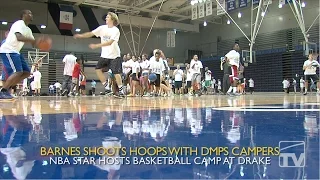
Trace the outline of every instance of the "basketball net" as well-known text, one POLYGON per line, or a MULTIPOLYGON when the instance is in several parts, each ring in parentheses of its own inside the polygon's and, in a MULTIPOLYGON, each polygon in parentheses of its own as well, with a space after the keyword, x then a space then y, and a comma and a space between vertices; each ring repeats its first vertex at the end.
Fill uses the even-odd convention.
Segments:
POLYGON ((46 55, 42 55, 40 58, 38 57, 35 58, 35 60, 32 65, 31 72, 32 74, 34 71, 35 67, 41 67, 42 66, 42 62, 44 61, 42 61, 45 56, 46 58, 46 55))

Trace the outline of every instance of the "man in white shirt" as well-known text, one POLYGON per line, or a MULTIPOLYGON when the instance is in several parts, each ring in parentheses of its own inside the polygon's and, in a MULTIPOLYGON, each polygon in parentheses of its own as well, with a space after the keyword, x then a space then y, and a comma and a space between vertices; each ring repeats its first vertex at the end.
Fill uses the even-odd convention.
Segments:
POLYGON ((173 74, 175 78, 174 79, 175 93, 178 94, 182 95, 183 94, 182 89, 182 83, 184 74, 182 70, 180 69, 180 65, 177 65, 177 69, 175 70, 174 70, 173 74))
POLYGON ((102 42, 98 44, 91 44, 88 46, 92 49, 100 48, 102 49, 101 54, 101 58, 98 62, 96 66, 96 73, 100 80, 102 84, 106 87, 108 84, 107 80, 103 73, 103 69, 107 68, 111 69, 113 75, 110 76, 111 79, 115 79, 119 92, 114 92, 115 97, 119 97, 120 98, 124 96, 121 73, 122 75, 122 61, 120 53, 120 49, 118 43, 120 36, 120 32, 117 26, 119 22, 118 16, 110 11, 106 17, 106 25, 100 26, 91 32, 89 32, 82 34, 76 34, 73 38, 89 38, 93 36, 100 37, 102 42))
POLYGON ((49 95, 52 96, 54 95, 54 86, 55 85, 51 84, 49 86, 49 95))
POLYGON ((295 79, 293 77, 293 81, 292 84, 294 89, 294 93, 296 93, 297 89, 297 83, 295 79))
POLYGON ((163 52, 164 51, 162 51, 159 49, 155 49, 153 52, 153 54, 154 56, 151 57, 149 61, 151 61, 149 62, 155 61, 155 54, 157 52, 161 53, 160 54, 159 62, 163 64, 164 66, 163 65, 163 70, 161 70, 165 73, 164 74, 168 73, 165 71, 169 71, 170 69, 168 65, 168 63, 163 52))
POLYGON ((216 79, 213 77, 212 76, 211 86, 213 93, 216 93, 216 90, 215 92, 216 88, 216 79))
POLYGON ((320 85, 319 82, 319 78, 316 73, 317 66, 318 67, 320 67, 320 65, 318 61, 316 61, 318 55, 314 53, 315 54, 311 54, 310 52, 308 59, 308 60, 305 61, 303 67, 305 78, 305 90, 304 95, 306 95, 308 90, 308 82, 314 81, 312 82, 317 82, 317 90, 319 94, 320 85))
POLYGON ((304 77, 301 77, 300 82, 300 93, 303 93, 305 87, 303 86, 305 86, 305 82, 303 78, 304 77))
POLYGON ((228 90, 227 93, 229 96, 238 95, 237 92, 238 75, 238 71, 240 60, 240 56, 239 52, 240 48, 238 44, 236 43, 231 51, 225 55, 225 57, 231 66, 231 75, 229 75, 230 79, 230 83, 231 85, 228 90), (233 90, 233 94, 232 92, 233 90))
POLYGON ((21 14, 21 20, 16 21, 11 27, 5 42, 1 45, 0 50, 0 56, 2 60, 4 69, 9 74, 8 78, 5 83, 4 83, 0 93, 0 99, 5 99, 9 100, 13 99, 13 97, 8 90, 9 90, 10 86, 15 86, 17 83, 30 76, 30 69, 27 63, 23 57, 20 53, 20 51, 24 45, 24 43, 29 43, 34 46, 36 43, 35 37, 34 39, 31 29, 27 26, 33 20, 33 16, 31 10, 23 10, 21 14))
POLYGON ((63 93, 62 91, 62 96, 67 95, 73 90, 71 90, 72 82, 72 76, 74 68, 77 58, 73 53, 72 53, 65 55, 65 57, 63 58, 64 68, 64 74, 63 72, 64 78, 62 87, 63 93))
MULTIPOLYGON (((156 74, 157 78, 154 82, 151 83, 151 85, 154 85, 156 87, 155 96, 158 96, 159 92, 160 94, 160 89, 161 77, 163 73, 164 66, 163 63, 160 62, 160 58, 161 54, 158 50, 154 55, 155 59, 156 60, 150 61, 150 66, 149 66, 151 73, 152 73, 156 74)), ((153 91, 153 86, 151 86, 151 87, 153 91)))
POLYGON ((35 94, 35 81, 32 81, 30 84, 32 95, 33 97, 35 94))
POLYGON ((148 59, 147 60, 148 55, 147 54, 143 54, 142 57, 142 62, 140 64, 142 71, 142 77, 141 82, 140 82, 143 89, 142 95, 149 96, 148 91, 148 83, 149 69, 150 63, 148 59))
POLYGON ((42 76, 40 72, 36 66, 35 71, 34 73, 33 71, 34 82, 35 94, 36 96, 40 96, 41 82, 41 78, 42 76))
POLYGON ((249 80, 249 90, 251 94, 253 93, 254 89, 254 81, 251 77, 249 80))
POLYGON ((210 90, 211 86, 211 83, 212 79, 211 81, 212 76, 212 72, 207 68, 209 67, 205 67, 205 88, 206 94, 209 88, 210 90))
POLYGON ((187 64, 186 69, 186 88, 188 89, 188 93, 192 92, 191 91, 191 88, 192 74, 190 67, 190 64, 187 64))
POLYGON ((284 92, 289 94, 290 81, 289 83, 288 79, 284 79, 282 83, 283 85, 284 92))
POLYGON ((56 95, 60 95, 62 88, 61 82, 60 84, 58 80, 54 85, 54 86, 56 89, 56 95))
MULTIPOLYGON (((192 95, 192 91, 199 91, 201 87, 201 78, 202 74, 201 72, 203 68, 202 62, 200 61, 199 60, 197 55, 194 55, 194 56, 190 63, 190 68, 192 76, 192 80, 191 87, 192 90, 190 91, 189 95, 192 95)), ((200 95, 199 93, 198 95, 200 95)))

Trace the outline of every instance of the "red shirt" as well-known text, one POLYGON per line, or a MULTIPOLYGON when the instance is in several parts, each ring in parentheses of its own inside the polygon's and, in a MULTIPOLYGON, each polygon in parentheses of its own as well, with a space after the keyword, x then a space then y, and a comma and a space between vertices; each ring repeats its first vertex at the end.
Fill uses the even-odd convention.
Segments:
POLYGON ((72 77, 75 78, 79 79, 80 71, 80 64, 76 63, 74 66, 74 68, 73 72, 72 77))
POLYGON ((80 84, 81 85, 86 85, 86 79, 83 79, 80 84))

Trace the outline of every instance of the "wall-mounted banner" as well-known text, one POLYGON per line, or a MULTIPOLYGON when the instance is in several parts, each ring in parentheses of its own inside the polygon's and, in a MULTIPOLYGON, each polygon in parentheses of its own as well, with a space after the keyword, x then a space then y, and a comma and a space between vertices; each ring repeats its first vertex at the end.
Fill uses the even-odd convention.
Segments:
POLYGON ((213 1, 209 0, 205 2, 206 6, 206 16, 212 15, 212 2, 213 1))
POLYGON ((198 15, 197 17, 198 10, 197 12, 197 5, 193 5, 192 8, 192 20, 193 20, 197 19, 198 15))
POLYGON ((252 3, 255 4, 259 4, 259 1, 261 0, 252 0, 252 3))
POLYGON ((59 23, 60 21, 59 28, 62 30, 72 30, 73 22, 73 8, 72 6, 60 5, 60 19, 59 23))
POLYGON ((247 7, 247 0, 239 0, 239 8, 246 7, 247 7))
POLYGON ((279 0, 279 6, 280 4, 283 5, 286 3, 286 0, 279 0))
POLYGON ((226 4, 225 0, 218 0, 218 2, 222 5, 220 6, 217 2, 217 15, 221 15, 226 14, 224 10, 222 9, 226 9, 226 4))
POLYGON ((268 5, 269 3, 269 5, 272 4, 272 0, 264 0, 263 3, 264 6, 268 5))
POLYGON ((171 39, 170 38, 171 43, 171 47, 175 47, 175 31, 171 31, 171 35, 170 37, 171 39))
POLYGON ((171 31, 167 31, 167 47, 171 47, 171 31))
POLYGON ((175 31, 167 31, 167 47, 175 47, 175 31))
POLYGON ((203 18, 205 15, 205 4, 203 3, 198 3, 199 5, 198 4, 199 12, 199 18, 203 18))
POLYGON ((227 0, 227 9, 228 11, 232 11, 232 10, 236 9, 236 0, 227 0))

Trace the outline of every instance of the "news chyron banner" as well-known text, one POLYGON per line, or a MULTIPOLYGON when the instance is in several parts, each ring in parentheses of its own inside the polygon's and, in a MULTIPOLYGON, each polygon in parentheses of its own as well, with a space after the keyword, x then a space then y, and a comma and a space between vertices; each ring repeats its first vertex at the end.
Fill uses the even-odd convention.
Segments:
POLYGON ((103 145, 100 147, 40 147, 41 156, 49 157, 49 164, 62 165, 103 165, 107 164, 128 165, 179 165, 194 164, 198 165, 245 164, 271 165, 273 163, 279 164, 280 167, 303 166, 304 162, 303 154, 298 155, 290 152, 291 151, 290 147, 296 147, 299 145, 305 145, 297 142, 297 146, 283 142, 276 147, 164 147, 160 146, 148 147, 124 147, 114 142, 113 144, 103 145), (292 161, 289 159, 294 159, 297 161, 292 161))

